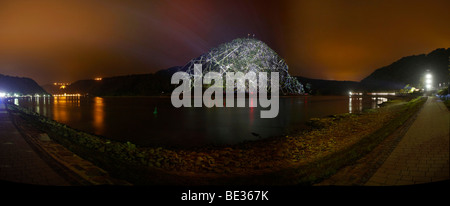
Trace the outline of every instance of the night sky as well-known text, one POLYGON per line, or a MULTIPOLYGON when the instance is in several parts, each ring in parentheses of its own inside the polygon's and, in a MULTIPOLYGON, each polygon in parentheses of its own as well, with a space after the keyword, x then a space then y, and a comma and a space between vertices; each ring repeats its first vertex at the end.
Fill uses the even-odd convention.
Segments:
POLYGON ((273 1, 211 0, 149 1, 83 0, 75 1, 53 0, 25 1, 3 0, 0 3, 0 74, 29 77, 41 84, 56 82, 72 82, 77 80, 131 74, 150 73, 173 66, 183 65, 211 48, 239 37, 247 37, 248 32, 265 42, 281 56, 288 63, 291 75, 299 75, 312 78, 359 81, 378 68, 385 66, 405 56, 428 53, 437 48, 450 48, 450 0, 347 0, 273 1))

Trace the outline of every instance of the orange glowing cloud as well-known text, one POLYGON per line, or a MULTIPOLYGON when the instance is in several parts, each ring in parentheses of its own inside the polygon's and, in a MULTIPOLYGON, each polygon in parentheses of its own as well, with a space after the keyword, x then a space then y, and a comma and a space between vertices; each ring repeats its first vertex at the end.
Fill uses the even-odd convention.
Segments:
POLYGON ((0 74, 32 77, 41 84, 58 81, 70 82, 80 79, 90 79, 100 76, 104 77, 137 73, 149 73, 175 66, 182 65, 212 48, 235 38, 246 37, 249 32, 265 42, 287 61, 291 74, 313 78, 360 81, 376 69, 389 64, 405 56, 427 53, 437 48, 450 48, 450 27, 448 26, 450 1, 446 0, 379 0, 375 1, 335 0, 289 0, 283 1, 233 0, 221 1, 199 0, 191 1, 157 0, 149 1, 145 0, 125 1, 116 0, 100 1, 67 1, 53 0, 25 1, 3 0, 0 6, 0 74))

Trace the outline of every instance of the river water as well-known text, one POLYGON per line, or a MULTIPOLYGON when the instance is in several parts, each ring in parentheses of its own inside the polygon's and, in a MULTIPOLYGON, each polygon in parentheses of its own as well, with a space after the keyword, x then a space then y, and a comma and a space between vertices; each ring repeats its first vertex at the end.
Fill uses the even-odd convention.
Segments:
MULTIPOLYGON (((283 135, 304 128, 304 123, 309 119, 315 117, 322 117, 334 114, 349 113, 358 113, 365 109, 375 108, 388 99, 379 97, 319 96, 280 97, 279 115, 274 119, 260 119, 260 111, 268 109, 259 107, 229 108, 208 108, 204 107, 198 108, 173 108, 169 97, 74 97, 58 97, 18 98, 14 100, 15 104, 29 108, 36 112, 77 129, 121 141, 127 141, 144 146, 165 146, 181 148, 187 148, 212 144, 218 145, 239 143, 244 141, 255 140, 272 136, 283 135)), ((245 100, 247 106, 249 98, 245 100)))

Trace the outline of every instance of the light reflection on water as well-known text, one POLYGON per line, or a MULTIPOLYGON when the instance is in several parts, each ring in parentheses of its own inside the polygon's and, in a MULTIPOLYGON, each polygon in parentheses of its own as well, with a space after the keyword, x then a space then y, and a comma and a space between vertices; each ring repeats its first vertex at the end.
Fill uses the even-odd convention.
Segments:
POLYGON ((93 113, 92 111, 94 122, 93 120, 94 128, 94 133, 99 134, 103 134, 105 129, 104 120, 105 116, 104 111, 104 105, 103 98, 99 97, 95 97, 94 100, 93 113))
POLYGON ((365 109, 377 108, 379 104, 388 99, 379 97, 318 96, 280 97, 280 104, 278 117, 271 119, 260 119, 261 110, 266 110, 270 108, 249 107, 248 104, 256 104, 257 100, 247 99, 245 108, 231 108, 227 107, 219 108, 174 108, 170 101, 170 97, 110 97, 106 98, 98 97, 61 97, 21 98, 15 99, 13 103, 30 108, 34 111, 60 122, 81 130, 122 141, 129 141, 143 146, 151 145, 181 147, 190 147, 208 144, 233 144, 249 140, 254 140, 271 136, 280 135, 302 129, 306 120, 315 117, 321 117, 334 114, 349 113, 357 113, 365 109))

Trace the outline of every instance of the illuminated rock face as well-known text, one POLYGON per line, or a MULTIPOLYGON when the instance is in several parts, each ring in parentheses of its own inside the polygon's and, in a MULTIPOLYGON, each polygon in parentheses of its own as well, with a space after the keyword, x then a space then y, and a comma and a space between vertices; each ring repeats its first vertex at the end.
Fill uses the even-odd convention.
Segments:
MULTIPOLYGON (((294 78, 289 75, 288 71, 288 67, 284 60, 277 55, 278 54, 261 41, 253 38, 240 38, 227 43, 225 43, 213 49, 197 58, 193 59, 184 66, 182 70, 187 72, 193 79, 194 71, 194 64, 202 64, 203 74, 210 72, 219 72, 225 79, 225 72, 241 72, 245 74, 252 71, 258 75, 259 72, 267 72, 270 76, 270 72, 279 72, 280 90, 281 94, 304 94, 303 85, 294 78)), ((271 85, 269 81, 267 85, 271 85)))

